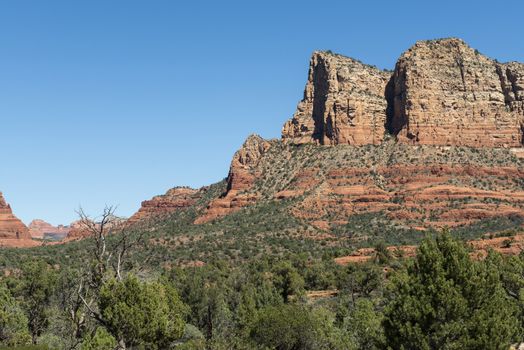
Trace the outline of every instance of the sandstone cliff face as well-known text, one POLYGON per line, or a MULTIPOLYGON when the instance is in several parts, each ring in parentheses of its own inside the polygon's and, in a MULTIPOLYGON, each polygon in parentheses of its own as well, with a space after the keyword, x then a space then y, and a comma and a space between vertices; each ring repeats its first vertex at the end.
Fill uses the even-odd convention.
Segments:
POLYGON ((32 238, 42 239, 50 236, 59 239, 63 238, 71 231, 69 226, 58 225, 60 226, 56 227, 44 221, 45 220, 35 219, 28 225, 29 232, 32 238))
POLYGON ((258 198, 257 194, 247 193, 254 183, 257 177, 260 176, 257 166, 263 156, 271 146, 271 144, 258 135, 254 135, 249 136, 241 147, 235 154, 231 163, 228 179, 227 190, 221 197, 211 201, 201 217, 196 219, 195 224, 204 223, 214 219, 236 211, 245 206, 254 203, 258 198))
POLYGON ((154 197, 150 200, 143 201, 139 210, 127 220, 132 224, 137 222, 171 214, 181 209, 187 208, 195 204, 202 192, 198 190, 186 187, 176 187, 169 190, 166 194, 154 197))
POLYGON ((524 131, 524 64, 514 62, 503 64, 484 56, 459 39, 453 38, 418 42, 401 56, 392 75, 349 58, 322 52, 315 52, 312 56, 303 100, 299 104, 293 118, 284 124, 282 135, 283 140, 294 144, 315 143, 325 145, 348 144, 353 145, 380 144, 385 133, 396 135, 399 141, 409 144, 480 147, 523 147, 524 131))
POLYGON ((17 217, 13 215, 10 205, 6 203, 2 193, 0 191, 0 239, 30 239, 31 237, 28 229, 17 217))
POLYGON ((361 63, 351 58, 324 52, 315 52, 311 58, 308 77, 303 99, 299 104, 293 118, 284 125, 282 132, 282 138, 286 141, 298 144, 312 142, 328 145, 344 144, 359 145, 381 143, 385 130, 387 102, 385 98, 385 90, 391 74, 361 63))
POLYGON ((522 128, 524 124, 524 65, 516 63, 501 64, 479 53, 459 39, 443 39, 439 40, 419 42, 402 55, 397 63, 393 77, 392 114, 390 128, 400 141, 416 144, 437 145, 460 145, 474 147, 522 147, 522 128))

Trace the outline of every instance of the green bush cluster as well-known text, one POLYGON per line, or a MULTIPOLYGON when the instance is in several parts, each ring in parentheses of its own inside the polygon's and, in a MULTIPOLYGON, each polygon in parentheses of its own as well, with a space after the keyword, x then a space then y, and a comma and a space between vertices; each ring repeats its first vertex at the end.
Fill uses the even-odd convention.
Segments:
POLYGON ((227 260, 217 260, 200 267, 172 267, 160 273, 128 273, 122 278, 113 277, 103 278, 98 290, 85 294, 77 294, 78 283, 87 276, 65 267, 52 266, 40 260, 20 265, 20 270, 0 282, 0 344, 7 347, 25 349, 260 349, 508 349, 511 344, 519 342, 524 334, 524 255, 507 257, 491 252, 485 260, 473 260, 465 246, 446 232, 424 239, 414 258, 395 259, 382 242, 375 245, 377 258, 366 263, 337 266, 330 257, 314 258, 304 253, 290 253, 280 256, 254 257, 238 263, 227 260), (317 298, 309 295, 313 291, 325 291, 327 296, 317 298), (85 304, 77 299, 79 295, 89 296, 85 304), (71 318, 72 309, 81 318, 71 318), (80 320, 78 328, 72 325, 73 320, 80 320))

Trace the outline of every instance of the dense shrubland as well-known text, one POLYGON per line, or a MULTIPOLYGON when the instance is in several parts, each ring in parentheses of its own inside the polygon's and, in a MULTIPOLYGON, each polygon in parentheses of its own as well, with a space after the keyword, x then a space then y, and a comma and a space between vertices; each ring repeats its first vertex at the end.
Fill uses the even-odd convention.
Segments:
MULTIPOLYGON (((499 230, 504 236, 523 223, 520 218, 496 218, 444 233, 433 231, 425 234, 397 226, 380 213, 357 215, 332 231, 331 237, 318 237, 308 224, 288 214, 292 200, 257 204, 209 224, 191 225, 197 214, 192 208, 151 224, 144 229, 104 232, 92 225, 90 238, 66 244, 27 249, 1 249, 0 261, 0 346, 24 349, 305 349, 504 349, 522 340, 524 331, 524 257, 503 257, 493 252, 483 261, 470 260, 469 247, 460 242, 499 230), (341 266, 335 264, 333 259, 365 246, 375 247, 375 258, 366 263, 341 266), (422 243, 417 257, 408 259, 385 248, 389 245, 422 243)), ((102 217, 111 221, 113 212, 109 210, 102 217)))
MULTIPOLYGON (((423 240, 415 259, 396 259, 377 243, 376 258, 366 263, 338 267, 329 255, 313 256, 308 252, 283 252, 243 258, 242 262, 229 259, 211 259, 203 266, 173 266, 143 270, 134 258, 127 259, 118 272, 111 262, 114 256, 105 255, 108 260, 98 259, 93 249, 97 245, 85 243, 83 266, 50 264, 45 258, 21 261, 19 269, 12 269, 0 282, 0 344, 7 346, 27 346, 34 344, 44 349, 284 349, 506 349, 522 340, 524 331, 524 256, 504 257, 492 252, 485 260, 472 260, 467 247, 446 232, 423 240), (319 298, 311 291, 322 291, 319 298)), ((120 246, 108 244, 107 252, 117 252, 120 246)))

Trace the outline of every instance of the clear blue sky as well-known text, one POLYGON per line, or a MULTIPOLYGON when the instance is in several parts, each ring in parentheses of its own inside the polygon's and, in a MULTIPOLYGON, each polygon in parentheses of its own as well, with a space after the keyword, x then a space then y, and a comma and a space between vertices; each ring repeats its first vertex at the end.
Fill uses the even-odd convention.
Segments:
POLYGON ((113 0, 57 1, 0 0, 0 187, 18 216, 27 223, 34 218, 42 218, 54 224, 68 223, 76 218, 75 211, 81 204, 90 213, 98 213, 105 204, 117 204, 121 215, 128 216, 138 208, 141 202, 176 185, 199 186, 215 182, 226 176, 231 156, 249 134, 255 132, 267 138, 279 137, 282 124, 291 116, 302 94, 311 52, 317 49, 328 49, 385 68, 393 68, 396 58, 417 40, 453 36, 461 37, 483 53, 501 60, 524 60, 523 1, 509 0, 499 4, 492 1, 202 1, 113 0))

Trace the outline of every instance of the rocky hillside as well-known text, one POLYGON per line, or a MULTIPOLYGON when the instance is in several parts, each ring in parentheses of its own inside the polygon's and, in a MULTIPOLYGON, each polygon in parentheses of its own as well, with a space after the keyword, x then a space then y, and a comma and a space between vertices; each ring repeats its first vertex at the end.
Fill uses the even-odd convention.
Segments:
MULTIPOLYGON (((240 184, 235 186, 234 175, 229 177, 233 186, 220 198, 212 201, 196 222, 200 223, 234 212, 256 200, 295 200, 289 213, 308 222, 321 229, 327 229, 346 223, 351 215, 374 212, 386 214, 388 218, 404 225, 422 230, 432 227, 458 226, 493 217, 513 215, 524 216, 524 161, 518 158, 512 150, 458 147, 412 146, 390 140, 379 145, 323 147, 313 144, 298 146, 275 141, 240 184)), ((234 174, 238 171, 233 163, 230 174, 234 174)))
MULTIPOLYGON (((520 218, 524 218, 524 65, 519 63, 500 63, 479 53, 459 39, 452 38, 418 42, 400 57, 393 71, 383 71, 354 59, 327 52, 314 52, 311 59, 304 96, 291 120, 284 123, 281 140, 265 140, 257 135, 250 136, 232 158, 225 191, 197 208, 196 224, 208 223, 253 205, 271 201, 285 201, 290 215, 320 231, 336 231, 350 224, 355 216, 371 214, 390 224, 413 230, 447 227, 461 227, 500 217, 520 218)), ((139 212, 132 217, 133 222, 188 208, 198 199, 199 190, 174 190, 144 202, 139 212)))
POLYGON ((155 218, 168 215, 179 210, 187 208, 195 204, 203 192, 201 191, 187 187, 176 187, 169 190, 163 195, 156 196, 151 199, 142 202, 139 211, 128 219, 129 223, 134 223, 155 218))
POLYGON ((229 174, 227 192, 212 202, 195 223, 202 223, 238 210, 259 200, 297 200, 289 213, 327 231, 348 222, 348 218, 356 214, 379 213, 401 225, 422 230, 433 227, 469 225, 477 221, 502 216, 524 216, 524 164, 523 160, 524 104, 524 65, 519 63, 503 64, 484 56, 457 38, 419 42, 402 55, 393 72, 384 72, 353 59, 327 52, 315 52, 312 57, 303 100, 299 104, 293 118, 284 124, 281 141, 267 141, 257 136, 251 136, 233 158, 229 174), (246 153, 251 155, 246 162, 238 162, 239 156, 246 153))

